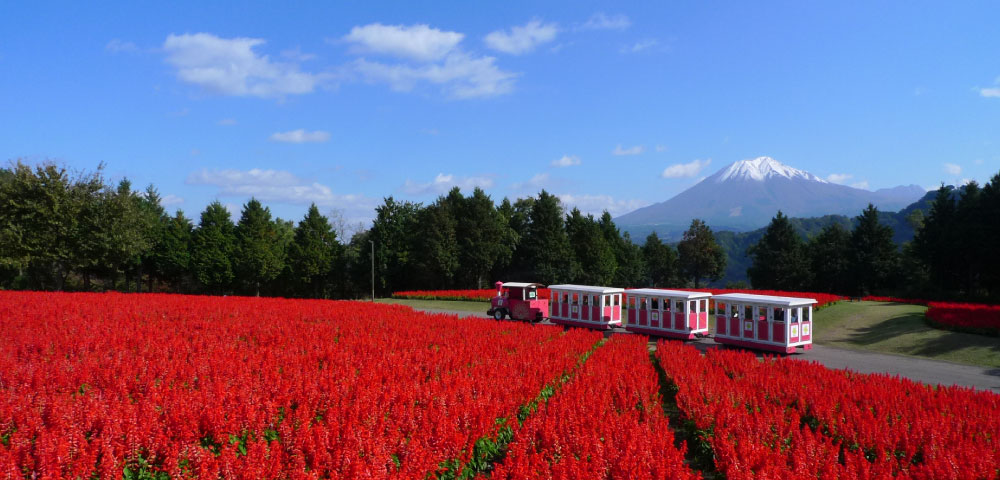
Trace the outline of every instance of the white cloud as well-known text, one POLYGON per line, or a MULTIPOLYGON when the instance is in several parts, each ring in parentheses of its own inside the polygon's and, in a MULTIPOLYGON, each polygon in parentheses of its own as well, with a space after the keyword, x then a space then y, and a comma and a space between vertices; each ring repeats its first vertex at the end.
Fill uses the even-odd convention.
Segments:
POLYGON ((423 81, 439 85, 453 97, 462 99, 494 96, 509 93, 513 88, 513 84, 517 74, 501 70, 496 66, 494 57, 474 57, 462 52, 457 52, 447 56, 443 62, 420 65, 398 64, 388 64, 359 59, 353 64, 355 70, 369 81, 387 83, 395 91, 411 91, 417 83, 423 81))
POLYGON ((551 165, 555 167, 567 167, 580 165, 581 161, 580 158, 574 155, 565 155, 560 158, 552 161, 551 165))
POLYGON ((654 47, 658 45, 658 41, 654 39, 649 39, 645 40, 639 41, 629 46, 624 46, 621 50, 622 53, 637 53, 650 48, 654 47))
POLYGON ((964 178, 959 181, 960 185, 964 186, 969 184, 973 182, 975 180, 968 178, 964 178))
POLYGON ((261 169, 255 168, 250 170, 222 169, 203 169, 190 174, 185 182, 194 185, 212 185, 225 187, 235 185, 272 186, 290 186, 300 183, 299 179, 290 172, 270 169, 261 169))
POLYGON ((543 24, 540 20, 535 19, 530 21, 523 26, 514 26, 509 31, 501 30, 493 31, 484 37, 485 44, 491 49, 510 54, 518 55, 532 51, 539 45, 553 41, 560 30, 556 23, 543 24))
POLYGON ((984 161, 982 158, 978 158, 974 160, 974 164, 977 165, 981 165, 985 162, 984 161))
POLYGON ((494 183, 492 178, 483 176, 477 177, 457 177, 451 174, 447 174, 439 173, 431 182, 425 183, 420 183, 407 179, 402 188, 403 192, 413 195, 440 194, 446 193, 454 187, 458 187, 463 190, 471 190, 477 187, 485 189, 492 187, 494 183))
POLYGON ((390 55, 424 61, 432 61, 441 59, 454 50, 464 37, 464 33, 444 31, 422 24, 416 24, 411 26, 399 25, 383 25, 379 23, 374 23, 362 26, 355 26, 348 35, 344 36, 343 40, 353 44, 352 50, 357 53, 365 53, 370 52, 390 55))
POLYGON ((373 24, 355 27, 342 40, 351 44, 351 52, 384 54, 400 58, 403 62, 388 62, 359 58, 345 68, 349 73, 372 83, 386 83, 394 90, 405 92, 424 82, 440 86, 443 91, 453 97, 461 99, 493 96, 509 93, 518 74, 501 70, 496 64, 494 57, 472 55, 462 50, 459 45, 465 35, 460 33, 444 31, 421 24, 409 26, 373 24))
POLYGON ((625 15, 621 14, 609 16, 602 12, 594 13, 585 23, 579 25, 578 29, 585 30, 623 30, 628 28, 631 24, 630 19, 625 15))
POLYGON ((271 141, 290 143, 319 143, 328 141, 330 138, 330 133, 323 131, 307 131, 302 129, 285 132, 276 132, 269 137, 271 141))
POLYGON ((313 60, 318 57, 314 54, 306 53, 302 52, 298 46, 292 49, 283 50, 280 55, 293 61, 302 62, 313 60))
POLYGON ((661 178, 687 178, 696 176, 699 172, 711 163, 711 159, 702 160, 696 159, 691 162, 687 163, 671 165, 665 168, 661 174, 661 178))
POLYGON ((248 170, 226 169, 204 169, 194 172, 187 177, 186 183, 192 185, 206 185, 218 187, 220 196, 255 198, 262 201, 301 205, 315 203, 319 206, 344 208, 349 210, 354 214, 371 216, 371 211, 376 207, 376 201, 361 195, 349 194, 336 194, 327 186, 317 182, 312 182, 302 179, 287 171, 255 168, 248 170))
POLYGON ((580 209, 582 213, 589 214, 600 215, 606 210, 614 216, 616 216, 633 211, 641 207, 648 205, 648 202, 636 199, 623 200, 607 195, 590 195, 558 194, 558 198, 570 209, 574 207, 580 209))
POLYGON ((950 163, 945 163, 943 166, 946 173, 956 176, 962 174, 962 167, 956 164, 950 163))
POLYGON ((869 183, 867 180, 863 180, 858 182, 850 184, 851 187, 859 189, 868 190, 869 188, 869 183))
POLYGON ((658 152, 663 152, 667 150, 667 146, 663 145, 656 145, 655 147, 655 151, 658 152))
POLYGON ((834 173, 827 176, 826 180, 832 183, 838 184, 842 184, 854 176, 850 174, 842 174, 834 173))
POLYGON ((627 148, 623 148, 619 143, 611 153, 616 156, 637 155, 641 154, 645 152, 645 146, 639 145, 627 148))
POLYGON ((550 175, 547 173, 538 173, 529 180, 524 182, 519 182, 512 185, 512 190, 522 192, 529 191, 533 193, 549 184, 550 180, 550 175))
POLYGON ((732 217, 736 217, 741 216, 742 212, 742 206, 738 206, 731 209, 730 210, 729 216, 732 217))
POLYGON ((119 39, 113 39, 105 45, 105 50, 115 53, 135 53, 139 51, 139 49, 134 43, 127 41, 123 41, 119 39))
POLYGON ((167 207, 181 204, 185 201, 183 198, 176 195, 171 194, 167 194, 161 198, 160 202, 163 207, 167 207))
POLYGON ((983 88, 979 90, 981 96, 989 98, 1000 98, 1000 87, 994 87, 992 88, 983 88))
POLYGON ((300 71, 296 64, 275 62, 265 55, 259 55, 253 50, 266 42, 262 39, 240 37, 234 38, 223 38, 207 33, 168 35, 162 47, 167 54, 166 62, 178 69, 176 73, 180 80, 199 86, 205 91, 213 94, 237 96, 253 96, 267 98, 296 94, 310 93, 319 85, 333 78, 328 74, 313 74, 300 71))
POLYGON ((225 118, 225 119, 218 120, 217 125, 224 126, 232 126, 237 124, 237 120, 230 118, 225 118))

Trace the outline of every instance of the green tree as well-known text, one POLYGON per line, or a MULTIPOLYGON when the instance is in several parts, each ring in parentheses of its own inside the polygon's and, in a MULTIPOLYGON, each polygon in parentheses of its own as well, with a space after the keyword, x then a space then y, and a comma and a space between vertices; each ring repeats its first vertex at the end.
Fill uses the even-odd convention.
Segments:
POLYGON ((456 235, 457 222, 445 200, 441 198, 437 202, 417 211, 412 236, 413 255, 409 267, 410 273, 409 277, 420 285, 425 285, 427 289, 451 288, 455 282, 455 277, 460 268, 459 252, 460 252, 459 242, 456 235))
POLYGON ((645 284, 647 275, 646 272, 647 268, 641 247, 633 242, 629 233, 625 232, 622 236, 618 249, 616 251, 616 256, 618 263, 618 267, 615 273, 615 278, 612 284, 623 286, 640 286, 645 284))
MULTIPOLYGON (((984 244, 996 241, 1000 236, 1000 173, 996 173, 984 186, 981 195, 981 218, 977 220, 982 226, 981 238, 984 244)), ((982 272, 982 281, 988 298, 995 301, 1000 300, 1000 249, 993 247, 987 247, 982 251, 980 260, 982 272)))
POLYGON ((262 286, 267 285, 280 274, 284 265, 284 242, 278 227, 271 217, 270 210, 252 197, 243 207, 240 219, 235 228, 236 248, 237 255, 234 264, 234 270, 239 276, 241 282, 258 297, 262 286))
POLYGON ((645 243, 642 248, 642 253, 647 269, 647 273, 651 286, 660 287, 673 286, 678 282, 677 259, 677 255, 673 247, 661 241, 657 233, 654 231, 647 236, 645 243))
POLYGON ((921 228, 917 231, 913 241, 913 252, 927 268, 932 286, 941 292, 953 290, 958 283, 958 278, 956 264, 961 253, 955 248, 957 244, 957 211, 952 187, 942 185, 937 192, 921 228))
POLYGON ((973 181, 965 185, 956 206, 955 219, 955 236, 956 242, 950 247, 958 252, 955 259, 954 267, 958 281, 958 286, 966 298, 980 298, 980 280, 983 274, 983 261, 987 256, 987 251, 995 247, 997 239, 987 237, 988 228, 983 221, 984 208, 981 187, 973 181))
POLYGON ((463 199, 457 186, 445 201, 452 209, 452 213, 457 222, 456 227, 460 267, 459 271, 463 285, 484 288, 484 282, 495 265, 508 262, 513 251, 513 246, 506 242, 506 226, 503 218, 497 210, 491 198, 480 188, 475 188, 471 196, 463 199), (454 197, 458 198, 454 201, 450 201, 454 197))
POLYGON ((851 235, 851 248, 850 252, 852 276, 856 293, 862 296, 875 292, 883 292, 892 285, 898 272, 898 253, 897 248, 893 241, 893 228, 880 224, 878 210, 870 204, 856 219, 857 223, 851 235))
POLYGON ((222 293, 231 287, 234 277, 233 263, 236 250, 235 226, 227 209, 219 201, 213 201, 202 213, 198 227, 193 234, 191 257, 191 267, 195 277, 206 289, 215 293, 222 293))
MULTIPOLYGON (((398 202, 391 196, 384 199, 384 203, 376 208, 376 215, 368 239, 374 241, 375 261, 376 292, 387 294, 400 289, 405 289, 412 284, 406 277, 408 265, 411 259, 412 250, 410 242, 417 211, 421 205, 410 202, 398 202)), ((366 264, 371 258, 367 245, 361 245, 359 260, 366 264)))
POLYGON ((811 290, 828 293, 848 293, 850 289, 850 243, 851 233, 839 223, 833 223, 822 230, 820 234, 811 239, 806 248, 812 274, 811 290))
POLYGON ((558 198, 542 189, 535 201, 531 203, 528 225, 522 241, 526 266, 526 280, 535 280, 548 284, 556 284, 573 278, 577 268, 573 252, 566 231, 563 218, 563 210, 558 198))
POLYGON ((191 254, 193 235, 193 226, 190 220, 184 216, 183 210, 178 209, 173 217, 168 217, 164 225, 160 236, 155 248, 156 254, 155 264, 159 278, 168 282, 176 289, 186 290, 186 283, 192 268, 191 254))
POLYGON ((336 236, 327 218, 321 214, 315 204, 311 204, 305 216, 294 230, 294 238, 288 248, 287 265, 295 284, 298 288, 296 292, 300 295, 307 293, 315 298, 325 297, 327 286, 334 263, 339 255, 339 245, 336 236))
POLYGON ((565 228, 579 268, 576 270, 575 282, 593 285, 607 285, 612 281, 617 266, 614 252, 606 240, 600 227, 592 215, 582 215, 578 208, 574 208, 566 218, 565 228))
POLYGON ((747 273, 752 286, 757 289, 801 291, 806 288, 810 280, 810 271, 804 243, 787 217, 780 210, 768 226, 762 238, 747 250, 753 264, 748 268, 747 273))
POLYGON ((720 279, 725 269, 726 259, 725 253, 716 241, 711 229, 700 219, 694 219, 678 245, 678 263, 679 269, 683 276, 693 280, 695 288, 700 288, 700 281, 704 278, 714 281, 720 279))

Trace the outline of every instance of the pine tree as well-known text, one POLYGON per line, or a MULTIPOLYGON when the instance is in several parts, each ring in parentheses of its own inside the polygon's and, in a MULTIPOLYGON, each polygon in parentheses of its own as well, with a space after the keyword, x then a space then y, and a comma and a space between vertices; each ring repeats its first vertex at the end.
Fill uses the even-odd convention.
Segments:
POLYGON ((663 243, 655 231, 653 231, 647 237, 645 243, 642 248, 642 253, 647 269, 647 273, 651 286, 658 287, 674 286, 678 282, 677 259, 677 255, 672 247, 668 244, 663 243))
POLYGON ((812 274, 811 290, 828 293, 850 293, 850 243, 851 233, 838 223, 833 223, 823 229, 821 233, 812 239, 808 244, 806 249, 812 274))
POLYGON ((526 230, 523 240, 526 268, 530 269, 528 280, 536 280, 542 283, 553 284, 569 280, 574 277, 577 268, 572 249, 567 236, 563 218, 563 212, 559 199, 542 189, 536 201, 532 202, 526 230))
POLYGON ((683 276, 693 279, 695 288, 700 288, 700 282, 703 277, 713 281, 720 279, 725 269, 726 259, 725 253, 716 241, 710 228, 701 219, 694 219, 688 230, 684 233, 682 241, 678 245, 678 264, 683 276))
POLYGON ((460 268, 459 256, 460 248, 456 233, 456 220, 444 200, 440 199, 436 203, 420 210, 416 214, 411 243, 413 247, 413 253, 408 268, 410 272, 409 277, 426 289, 435 289, 450 288, 454 286, 456 275, 460 268))
POLYGON ((236 250, 235 226, 227 209, 219 201, 213 201, 201 214, 199 225, 193 234, 191 257, 191 268, 195 277, 207 290, 221 294, 231 287, 234 277, 233 263, 236 250))
POLYGON ((923 264, 927 266, 932 286, 942 292, 953 290, 958 283, 955 266, 957 253, 954 247, 956 243, 956 207, 951 186, 941 185, 937 192, 921 228, 917 231, 913 241, 913 250, 923 264))
POLYGON ((867 208, 856 218, 857 224, 851 235, 850 249, 851 269, 856 293, 862 296, 877 292, 882 292, 892 286, 898 271, 898 251, 896 246, 893 242, 893 228, 880 224, 878 210, 871 203, 867 208))
POLYGON ((565 228, 579 268, 574 281, 585 284, 596 285, 608 285, 612 280, 617 266, 614 252, 606 240, 604 234, 592 215, 583 216, 578 208, 574 208, 566 218, 565 228))
POLYGON ((752 265, 748 268, 747 273, 753 288, 760 289, 800 291, 806 288, 810 279, 808 262, 803 241, 787 217, 780 210, 770 223, 760 241, 749 248, 748 253, 752 260, 752 265))
POLYGON ((243 207, 240 219, 235 228, 236 246, 237 255, 234 264, 234 269, 241 283, 259 297, 261 288, 277 277, 284 266, 283 242, 277 225, 272 220, 270 210, 252 197, 243 207))
POLYGON ((193 237, 193 226, 190 220, 184 216, 183 210, 178 209, 174 217, 168 217, 157 245, 157 257, 156 261, 158 276, 162 279, 172 284, 175 289, 185 290, 187 278, 193 267, 191 253, 193 237))
POLYGON ((294 230, 294 237, 288 248, 287 264, 298 295, 310 295, 314 298, 325 297, 327 283, 330 273, 339 251, 339 245, 328 219, 320 213, 314 202, 309 208, 303 219, 294 230))
MULTIPOLYGON (((376 208, 376 215, 367 240, 374 241, 376 290, 384 294, 416 285, 407 277, 408 265, 411 260, 412 252, 411 238, 416 215, 421 205, 410 202, 397 202, 391 196, 384 199, 384 203, 376 208)), ((366 268, 372 256, 367 245, 359 245, 359 262, 364 263, 366 268)))
POLYGON ((511 245, 505 242, 505 223, 497 211, 491 198, 480 188, 475 188, 471 196, 463 199, 457 186, 447 198, 458 197, 457 201, 445 201, 457 221, 456 227, 459 250, 459 263, 464 285, 483 289, 488 275, 495 265, 508 262, 513 250, 511 245))

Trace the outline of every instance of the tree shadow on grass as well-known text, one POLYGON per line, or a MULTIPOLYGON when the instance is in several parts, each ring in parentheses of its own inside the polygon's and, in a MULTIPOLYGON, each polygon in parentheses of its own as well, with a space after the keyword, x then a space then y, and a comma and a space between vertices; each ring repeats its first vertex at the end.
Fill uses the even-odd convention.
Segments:
MULTIPOLYGON (((889 316, 884 320, 873 325, 851 329, 850 334, 842 341, 852 345, 863 347, 890 340, 906 334, 934 332, 918 344, 909 345, 898 344, 895 350, 900 353, 934 358, 972 347, 980 348, 1000 354, 1000 340, 995 337, 937 329, 928 324, 922 312, 908 312, 889 316)), ((1000 368, 989 374, 1000 376, 1000 368)))

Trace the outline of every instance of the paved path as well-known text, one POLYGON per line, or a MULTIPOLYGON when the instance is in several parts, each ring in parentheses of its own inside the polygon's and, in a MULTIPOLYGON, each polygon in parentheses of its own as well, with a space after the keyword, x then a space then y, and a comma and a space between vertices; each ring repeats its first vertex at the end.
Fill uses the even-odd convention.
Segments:
MULTIPOLYGON (((816 344, 810 352, 794 354, 791 358, 817 362, 829 368, 848 369, 861 373, 886 373, 930 384, 953 385, 965 386, 1000 393, 1000 368, 987 368, 913 357, 838 348, 816 344)), ((480 314, 467 312, 431 309, 422 309, 428 312, 454 314, 464 317, 488 318, 484 312, 480 314)), ((701 350, 720 347, 711 338, 704 338, 690 343, 701 350)), ((605 335, 622 334, 632 334, 621 328, 616 328, 605 335)), ((549 321, 544 321, 538 325, 552 325, 549 321)))

